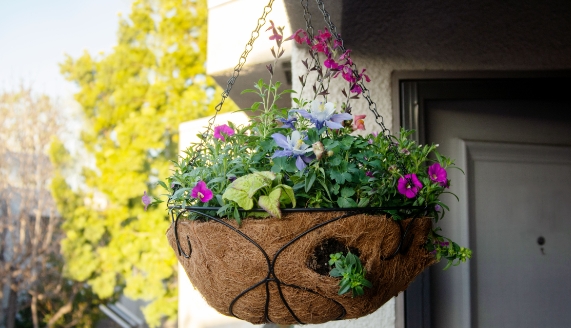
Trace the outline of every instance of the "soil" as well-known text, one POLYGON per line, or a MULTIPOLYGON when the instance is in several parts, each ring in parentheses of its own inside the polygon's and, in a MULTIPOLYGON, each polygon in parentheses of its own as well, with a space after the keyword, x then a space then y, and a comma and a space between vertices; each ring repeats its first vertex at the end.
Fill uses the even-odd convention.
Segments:
POLYGON ((349 250, 352 253, 357 256, 360 256, 360 251, 356 248, 347 246, 340 241, 334 238, 330 238, 325 240, 319 245, 314 249, 308 260, 307 265, 310 269, 322 275, 328 275, 332 268, 328 263, 330 259, 330 254, 334 254, 340 252, 346 255, 349 250))

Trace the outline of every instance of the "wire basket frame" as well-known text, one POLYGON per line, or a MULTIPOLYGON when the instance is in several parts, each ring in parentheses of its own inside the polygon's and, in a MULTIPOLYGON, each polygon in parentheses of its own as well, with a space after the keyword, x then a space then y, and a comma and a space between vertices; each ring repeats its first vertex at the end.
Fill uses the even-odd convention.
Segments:
MULTIPOLYGON (((395 209, 395 207, 328 209, 284 209, 285 213, 306 212, 344 212, 344 214, 337 216, 315 225, 300 233, 281 245, 273 254, 269 254, 256 240, 231 224, 227 220, 205 213, 217 209, 212 207, 177 207, 177 213, 171 211, 172 227, 179 256, 189 259, 193 252, 189 236, 186 236, 187 242, 184 247, 180 245, 178 223, 180 219, 193 213, 196 219, 204 222, 208 220, 214 221, 238 235, 256 248, 263 255, 266 269, 265 277, 241 291, 228 305, 228 313, 236 318, 241 319, 234 311, 234 307, 239 300, 255 289, 261 286, 265 287, 265 303, 263 316, 268 324, 274 322, 269 314, 270 294, 270 284, 275 284, 279 293, 279 299, 296 322, 300 324, 307 324, 294 311, 282 291, 283 287, 287 287, 302 290, 328 300, 337 306, 339 315, 333 320, 343 320, 348 310, 341 303, 308 287, 284 282, 280 276, 274 270, 276 262, 284 251, 310 233, 323 228, 335 222, 343 220, 349 220, 360 214, 382 214, 395 209)), ((394 250, 387 256, 380 256, 379 261, 389 261, 393 259, 399 254, 406 255, 414 238, 414 234, 411 233, 415 220, 424 215, 426 210, 422 207, 410 207, 409 209, 414 213, 405 228, 400 220, 389 220, 398 227, 399 234, 398 242, 394 250)))

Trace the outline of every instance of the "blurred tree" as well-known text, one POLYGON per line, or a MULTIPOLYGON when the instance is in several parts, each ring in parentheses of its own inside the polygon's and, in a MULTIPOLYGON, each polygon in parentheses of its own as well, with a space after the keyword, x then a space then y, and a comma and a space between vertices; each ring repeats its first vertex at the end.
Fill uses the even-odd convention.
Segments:
POLYGON ((28 88, 20 87, 17 91, 0 94, 0 178, 0 327, 37 327, 46 324, 50 327, 63 322, 71 323, 75 326, 92 326, 92 317, 81 316, 85 310, 97 305, 98 300, 85 284, 68 279, 62 275, 63 258, 60 254, 60 242, 63 236, 60 225, 61 220, 50 192, 50 186, 54 173, 54 167, 50 161, 51 150, 59 147, 60 151, 66 149, 55 138, 61 133, 64 123, 64 118, 58 107, 46 96, 37 96, 28 88))
POLYGON ((61 247, 67 262, 67 274, 75 279, 88 282, 102 299, 122 292, 130 298, 150 300, 150 304, 144 309, 147 322, 154 327, 165 317, 173 318, 177 313, 176 259, 164 236, 169 223, 165 206, 154 207, 145 212, 141 202, 143 191, 148 190, 151 195, 158 193, 157 180, 169 175, 170 162, 178 156, 178 127, 179 123, 214 113, 213 96, 221 91, 210 77, 205 75, 207 8, 206 0, 138 0, 133 3, 129 18, 120 20, 117 44, 111 53, 93 56, 88 53, 74 60, 68 55, 60 70, 67 79, 76 83, 80 89, 76 96, 84 111, 87 122, 82 137, 85 146, 95 159, 95 169, 84 169, 85 182, 93 194, 90 207, 77 207, 66 210, 64 229, 67 236, 61 247))

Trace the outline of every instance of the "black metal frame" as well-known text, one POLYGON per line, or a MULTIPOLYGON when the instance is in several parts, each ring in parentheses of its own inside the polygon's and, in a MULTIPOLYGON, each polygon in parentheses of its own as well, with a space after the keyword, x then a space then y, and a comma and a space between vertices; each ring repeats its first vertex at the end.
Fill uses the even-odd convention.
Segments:
MULTIPOLYGON (((346 311, 342 304, 333 299, 320 294, 314 290, 304 287, 285 283, 278 278, 274 271, 274 266, 280 254, 288 247, 304 236, 311 232, 338 220, 349 218, 361 213, 374 214, 385 214, 389 211, 394 210, 408 210, 412 211, 412 219, 405 229, 402 225, 402 220, 393 220, 398 225, 400 232, 400 240, 398 246, 392 254, 386 257, 380 257, 381 261, 387 261, 392 259, 399 253, 406 254, 414 235, 410 236, 407 240, 407 235, 413 224, 415 219, 426 212, 426 208, 421 206, 411 207, 386 207, 364 208, 315 208, 311 209, 305 208, 282 209, 282 212, 288 213, 303 212, 345 212, 345 214, 317 224, 296 236, 281 246, 275 254, 271 258, 263 248, 253 239, 232 225, 226 220, 204 213, 218 209, 215 207, 170 207, 176 245, 179 255, 189 259, 193 251, 189 236, 186 236, 188 248, 188 255, 181 247, 178 231, 178 222, 185 214, 192 213, 197 214, 201 220, 212 220, 219 223, 238 234, 259 249, 266 261, 267 265, 267 272, 266 277, 243 291, 233 299, 229 306, 228 312, 234 317, 239 318, 233 311, 234 304, 244 295, 265 283, 266 295, 264 311, 264 316, 267 323, 273 323, 268 314, 270 299, 270 294, 269 283, 274 282, 277 286, 281 301, 297 323, 304 324, 296 315, 285 298, 282 291, 282 286, 303 290, 330 300, 338 306, 340 310, 340 315, 333 320, 342 320, 346 314, 346 311)), ((264 210, 258 209, 249 211, 242 210, 242 212, 259 212, 264 210)))

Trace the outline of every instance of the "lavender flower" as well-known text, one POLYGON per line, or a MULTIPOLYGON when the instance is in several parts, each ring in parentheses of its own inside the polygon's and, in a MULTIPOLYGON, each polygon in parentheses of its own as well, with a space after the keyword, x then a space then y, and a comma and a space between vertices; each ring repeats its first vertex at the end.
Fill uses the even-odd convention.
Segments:
POLYGON ((311 163, 311 158, 305 154, 314 150, 302 141, 303 140, 299 131, 293 131, 291 137, 287 137, 279 133, 272 134, 272 137, 275 141, 278 146, 283 148, 283 150, 277 151, 273 154, 272 158, 278 157, 291 156, 296 156, 296 166, 299 170, 303 170, 307 166, 306 163, 311 163))
POLYGON ((150 197, 147 194, 145 190, 144 193, 144 194, 141 199, 142 199, 142 202, 145 206, 145 211, 147 211, 147 208, 151 202, 152 202, 150 197))
POLYGON ((297 118, 295 117, 293 117, 288 114, 288 118, 287 119, 283 118, 278 118, 277 120, 282 123, 282 128, 289 128, 295 130, 295 125, 293 125, 297 122, 297 118))
POLYGON ((311 104, 311 112, 307 112, 306 110, 297 110, 297 112, 305 118, 310 120, 316 127, 319 131, 324 125, 332 129, 339 129, 344 126, 340 123, 346 120, 351 120, 352 116, 349 113, 335 114, 335 105, 330 102, 324 103, 315 99, 311 104))

